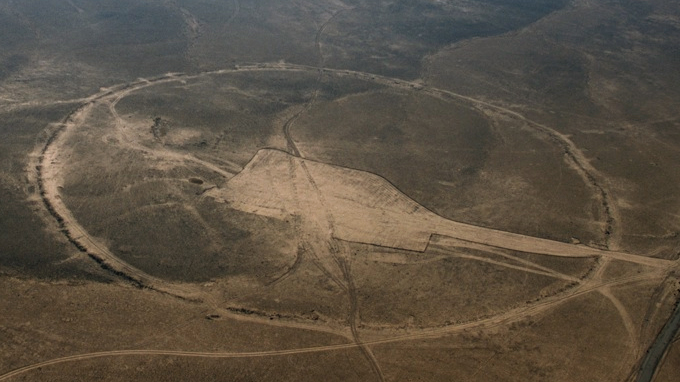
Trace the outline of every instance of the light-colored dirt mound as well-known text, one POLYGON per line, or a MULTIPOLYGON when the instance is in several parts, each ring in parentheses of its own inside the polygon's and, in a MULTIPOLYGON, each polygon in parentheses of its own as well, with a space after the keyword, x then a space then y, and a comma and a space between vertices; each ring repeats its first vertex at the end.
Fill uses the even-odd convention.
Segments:
MULTIPOLYGON (((252 213, 283 219, 290 215, 300 216, 304 219, 319 221, 327 220, 331 236, 342 240, 422 252, 427 248, 432 234, 440 235, 519 251, 557 256, 583 257, 588 256, 608 256, 635 262, 650 262, 657 266, 658 260, 635 256, 623 253, 604 251, 580 245, 574 245, 479 227, 447 220, 424 208, 402 193, 386 180, 374 174, 312 161, 293 156, 278 150, 266 149, 259 151, 243 171, 228 182, 226 188, 213 190, 210 195, 229 204, 233 208, 252 213)), ((437 244, 447 246, 447 238, 438 239, 437 244)))
POLYGON ((338 239, 417 251, 424 251, 427 246, 431 232, 429 224, 423 224, 432 214, 404 195, 383 178, 369 173, 306 160, 275 150, 261 150, 240 174, 230 180, 225 189, 212 191, 212 195, 229 203, 231 207, 247 212, 279 218, 283 218, 287 215, 296 215, 312 220, 328 220, 331 235, 338 239), (318 203, 306 203, 318 199, 323 210, 318 211, 318 203))

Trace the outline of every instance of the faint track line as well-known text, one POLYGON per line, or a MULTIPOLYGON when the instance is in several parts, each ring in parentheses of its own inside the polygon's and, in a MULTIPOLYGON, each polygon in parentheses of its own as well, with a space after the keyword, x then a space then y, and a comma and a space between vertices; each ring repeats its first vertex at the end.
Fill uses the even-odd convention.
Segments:
MULTIPOLYGON (((177 285, 154 278, 124 262, 88 234, 71 214, 69 209, 60 198, 57 185, 58 180, 45 176, 50 166, 55 165, 51 161, 56 142, 68 128, 77 128, 81 120, 96 103, 120 96, 154 84, 169 82, 242 71, 319 71, 317 67, 277 63, 259 64, 206 72, 195 75, 171 74, 112 87, 85 99, 74 111, 65 117, 60 126, 53 131, 38 151, 39 161, 37 171, 39 189, 46 207, 70 242, 115 273, 140 285, 177 296, 201 296, 194 287, 177 285)), ((266 352, 244 353, 204 353, 147 351, 156 354, 198 357, 202 356, 227 358, 265 356, 334 350, 364 346, 370 353, 367 357, 377 375, 382 375, 378 365, 368 347, 386 343, 437 337, 472 327, 503 325, 528 315, 537 314, 565 301, 603 287, 631 283, 656 277, 659 269, 668 267, 671 262, 625 254, 596 251, 601 256, 653 266, 655 270, 641 276, 609 282, 586 282, 555 297, 549 297, 529 306, 510 310, 488 319, 475 320, 470 322, 422 330, 412 334, 400 335, 382 340, 359 342, 359 329, 354 328, 353 335, 356 343, 335 346, 266 352)), ((324 69, 325 72, 356 77, 390 86, 417 89, 422 85, 370 74, 344 70, 324 69)), ((330 279, 336 276, 327 270, 313 249, 310 250, 312 260, 330 279)), ((343 260, 337 256, 337 248, 329 247, 333 261, 342 269, 343 260)), ((95 353, 91 358, 120 355, 142 354, 115 352, 95 353)), ((46 362, 59 363, 79 360, 80 355, 46 362)), ((333 280, 348 292, 354 287, 349 287, 341 280, 333 280)), ((333 219, 326 210, 328 227, 333 227, 333 219)), ((2 381, 20 373, 15 372, 0 377, 2 381)), ((208 167, 210 163, 196 159, 197 164, 208 167)), ((350 304, 357 308, 356 304, 350 295, 350 304)), ((255 320, 266 325, 269 320, 255 320)), ((460 96, 474 103, 479 101, 460 96)), ((528 121, 517 113, 508 110, 511 114, 515 114, 528 121)), ((27 371, 33 369, 27 365, 27 369, 17 369, 27 371)), ((115 113, 115 102, 110 104, 115 113)), ((314 188, 313 178, 309 185, 314 188)), ((440 91, 445 95, 454 93, 440 91)), ((183 155, 182 160, 191 160, 183 155)), ((484 230, 481 226, 472 229, 484 230)), ((435 93, 441 90, 431 89, 435 93)), ((348 283, 353 282, 346 277, 348 283)))
POLYGON ((579 282, 580 280, 576 277, 571 276, 557 272, 553 270, 541 270, 523 266, 510 264, 509 263, 491 259, 480 256, 471 255, 455 253, 451 253, 443 249, 441 250, 435 250, 434 253, 440 253, 444 254, 448 257, 454 257, 468 259, 483 262, 500 266, 511 269, 519 270, 524 272, 531 273, 573 282, 579 282))
POLYGON ((467 329, 479 327, 490 328, 502 325, 541 313, 555 306, 575 298, 600 289, 601 288, 628 284, 646 280, 656 276, 642 274, 605 282, 592 282, 593 285, 581 286, 570 292, 559 296, 550 297, 525 307, 517 308, 493 317, 439 328, 424 329, 415 333, 394 336, 386 338, 362 342, 361 344, 353 343, 293 349, 252 352, 197 352, 162 350, 120 350, 96 352, 57 358, 25 366, 0 375, 1 382, 39 368, 70 362, 74 362, 98 358, 118 356, 167 356, 209 358, 244 358, 267 357, 343 350, 355 348, 362 346, 373 346, 398 342, 418 340, 430 338, 436 338, 467 329))
POLYGON ((631 350, 634 354, 637 352, 638 338, 638 332, 628 311, 626 308, 618 298, 612 294, 611 290, 607 287, 603 287, 598 291, 611 302, 617 310, 621 318, 625 328, 629 336, 631 344, 631 350))
MULTIPOLYGON (((57 205, 61 211, 68 212, 66 206, 56 197, 58 193, 52 189, 51 194, 47 195, 45 171, 52 163, 45 159, 45 154, 53 147, 55 142, 65 129, 77 124, 83 113, 96 102, 107 97, 122 98, 121 95, 155 84, 234 72, 239 71, 303 71, 318 70, 317 67, 279 63, 267 63, 205 72, 191 76, 178 73, 171 73, 151 79, 143 79, 132 83, 113 86, 85 99, 86 101, 65 118, 60 127, 53 132, 47 139, 39 154, 38 173, 39 188, 43 194, 44 203, 53 215, 57 212, 53 209, 57 205)), ((87 249, 82 243, 85 239, 94 252, 93 257, 107 266, 111 266, 119 272, 131 272, 138 275, 137 280, 145 279, 150 280, 149 276, 125 264, 90 238, 86 231, 79 226, 72 227, 79 234, 71 236, 65 226, 76 220, 70 217, 68 222, 64 224, 64 218, 57 213, 55 218, 69 240, 73 242, 77 247, 87 249)), ((349 75, 392 86, 408 88, 423 88, 421 85, 404 81, 366 73, 344 70, 326 69, 327 71, 341 75, 349 75)), ((467 97, 431 88, 430 92, 445 94, 505 111, 525 120, 529 121, 518 113, 467 97)), ((190 160, 219 172, 226 176, 232 175, 232 173, 225 174, 221 169, 211 164, 193 157, 181 156, 183 160, 190 160)), ((650 263, 656 263, 655 259, 644 258, 633 262, 650 263)), ((629 261, 640 256, 627 255, 621 259, 629 261)), ((619 258, 624 255, 611 254, 610 257, 619 258)), ((156 285, 164 285, 160 280, 155 280, 156 285)), ((115 102, 110 105, 115 113, 115 102)))
POLYGON ((319 90, 320 92, 319 86, 323 80, 325 61, 321 47, 321 37, 324 31, 329 24, 336 16, 342 12, 353 8, 349 8, 347 9, 342 9, 335 12, 317 29, 315 36, 315 44, 318 57, 318 61, 316 69, 318 73, 316 81, 316 87, 308 101, 290 118, 286 121, 283 127, 283 133, 286 140, 289 153, 297 157, 305 158, 292 137, 291 132, 291 128, 301 115, 309 111, 318 98, 319 90))
MULTIPOLYGON (((39 188, 42 193, 46 193, 45 172, 51 164, 45 157, 46 152, 53 147, 54 143, 65 129, 77 122, 76 119, 80 118, 82 113, 96 102, 106 97, 116 97, 154 84, 228 73, 239 71, 303 71, 318 70, 317 67, 279 63, 268 63, 242 66, 234 69, 225 69, 205 72, 191 76, 178 73, 171 73, 151 79, 143 79, 132 83, 113 86, 85 99, 86 101, 65 118, 60 127, 56 129, 47 139, 45 145, 39 150, 38 177, 39 188)), ((339 75, 349 75, 392 86, 408 88, 423 88, 422 85, 366 73, 347 70, 325 69, 326 71, 335 73, 339 75)), ((100 261, 113 263, 113 267, 120 272, 130 271, 131 267, 123 263, 109 252, 104 250, 93 240, 88 240, 90 247, 94 248, 95 252, 104 253, 103 257, 94 255, 100 261)), ((429 90, 434 93, 447 95, 501 110, 533 123, 518 113, 483 102, 475 99, 436 89, 429 90)), ((54 206, 57 202, 62 211, 68 210, 63 203, 56 198, 57 193, 52 190, 52 194, 43 197, 44 203, 54 216, 54 206)), ((70 241, 75 241, 75 245, 84 248, 81 242, 90 236, 79 226, 74 230, 79 232, 77 240, 65 233, 70 241)), ((223 171, 215 166, 196 158, 181 157, 185 160, 191 160, 203 166, 207 166, 217 171, 223 171)), ((55 218, 60 226, 65 229, 63 219, 57 214, 55 218)), ((626 255, 623 259, 629 261, 640 256, 626 255)), ((656 259, 639 259, 641 263, 652 262, 656 259)), ((615 258, 620 258, 620 255, 610 254, 615 258)), ((142 278, 148 279, 148 275, 144 274, 142 278)), ((112 106, 115 112, 115 102, 112 106)), ((142 275, 139 271, 133 272, 142 275)), ((69 221, 75 221, 72 217, 69 221)))
POLYGON ((348 319, 351 332, 355 343, 369 363, 374 373, 378 378, 379 381, 384 382, 385 380, 384 374, 377 359, 369 347, 361 341, 359 333, 357 329, 358 309, 358 301, 356 293, 356 289, 349 264, 346 260, 342 260, 340 265, 344 276, 348 286, 348 295, 350 306, 350 310, 348 314, 348 319))

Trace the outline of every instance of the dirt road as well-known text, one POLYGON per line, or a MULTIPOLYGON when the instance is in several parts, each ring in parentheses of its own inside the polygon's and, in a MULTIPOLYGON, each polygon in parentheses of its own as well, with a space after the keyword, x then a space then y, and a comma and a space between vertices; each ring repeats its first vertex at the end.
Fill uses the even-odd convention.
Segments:
MULTIPOLYGON (((331 279, 347 293, 351 308, 348 317, 353 343, 342 345, 246 353, 224 353, 180 352, 157 350, 128 350, 101 352, 60 358, 25 367, 0 376, 0 380, 6 380, 39 367, 94 358, 117 356, 154 355, 225 358, 274 356, 345 349, 357 347, 364 353, 379 378, 384 379, 378 363, 370 350, 370 346, 384 343, 437 337, 468 328, 504 325, 547 310, 578 296, 595 291, 602 291, 606 294, 609 287, 659 278, 661 273, 677 266, 676 262, 562 243, 450 221, 432 214, 408 225, 431 230, 424 236, 425 246, 432 245, 442 250, 463 245, 482 245, 552 256, 583 257, 597 257, 620 260, 650 266, 654 270, 634 277, 612 280, 585 280, 566 292, 517 308, 487 319, 435 328, 418 330, 407 334, 381 334, 382 338, 365 341, 359 337, 369 334, 357 330, 358 308, 350 266, 341 253, 331 250, 348 237, 336 235, 343 223, 342 216, 332 204, 341 198, 329 199, 329 193, 323 188, 339 190, 316 173, 322 164, 304 159, 290 133, 290 128, 297 117, 310 107, 309 103, 285 123, 283 130, 290 152, 296 159, 296 193, 305 190, 316 198, 307 199, 308 207, 300 208, 302 201, 298 198, 298 208, 316 212, 300 224, 303 252, 331 279), (431 239, 432 234, 442 235, 435 240, 431 239)), ((157 84, 180 81, 241 71, 318 71, 320 68, 280 63, 267 63, 208 72, 195 75, 169 74, 153 79, 143 79, 134 83, 114 86, 88 98, 68 116, 49 136, 44 145, 36 149, 37 184, 44 203, 65 237, 80 250, 116 274, 141 286, 191 300, 210 300, 208 296, 196 285, 173 283, 153 277, 121 260, 79 223, 61 197, 60 188, 63 184, 64 162, 60 156, 69 136, 76 134, 95 106, 106 103, 117 124, 122 123, 115 107, 118 101, 137 90, 157 84)), ((584 177, 592 180, 600 191, 603 205, 608 210, 610 233, 614 238, 617 213, 600 181, 600 175, 567 137, 527 119, 514 111, 471 98, 405 81, 351 71, 323 69, 338 76, 350 76, 407 89, 419 88, 443 97, 457 97, 472 103, 507 113, 547 131, 569 151, 584 177)), ((168 160, 194 163, 230 179, 235 171, 195 157, 169 150, 143 148, 152 154, 168 160)), ((525 270, 565 279, 574 279, 547 268, 542 269, 534 264, 526 264, 525 270)), ((622 305, 612 300, 624 319, 624 323, 630 333, 633 329, 630 320, 626 320, 622 305)), ((392 200, 400 194, 396 189, 385 194, 392 200)), ((136 142, 123 139, 130 147, 140 149, 136 142)), ((342 211, 347 212, 348 198, 344 198, 342 211)), ((355 211, 366 219, 366 209, 355 211)), ((653 366, 642 366, 646 369, 653 370, 653 366)), ((609 241, 614 247, 616 239, 609 241)), ((676 309, 675 320, 680 317, 676 309)))

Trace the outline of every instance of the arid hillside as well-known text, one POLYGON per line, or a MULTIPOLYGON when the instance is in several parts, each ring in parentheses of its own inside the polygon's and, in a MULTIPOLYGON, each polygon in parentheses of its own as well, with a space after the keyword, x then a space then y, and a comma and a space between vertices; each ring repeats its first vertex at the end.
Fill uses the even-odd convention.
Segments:
POLYGON ((0 381, 255 381, 673 381, 679 370, 680 281, 680 8, 670 1, 333 0, 284 2, 269 0, 58 0, 0 1, 0 372, 0 381))

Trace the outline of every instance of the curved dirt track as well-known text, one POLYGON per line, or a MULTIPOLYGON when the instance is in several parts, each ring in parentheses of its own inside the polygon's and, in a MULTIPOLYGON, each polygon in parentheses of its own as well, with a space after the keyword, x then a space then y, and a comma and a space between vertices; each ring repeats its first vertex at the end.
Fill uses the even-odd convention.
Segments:
POLYGON ((72 133, 84 120, 96 103, 117 98, 132 91, 154 84, 175 80, 175 76, 166 76, 150 81, 143 81, 128 85, 117 91, 108 90, 100 94, 91 97, 89 101, 79 107, 66 117, 59 128, 48 139, 39 156, 39 163, 37 167, 38 188, 45 205, 51 214, 57 221, 62 232, 79 250, 95 260, 104 267, 142 287, 146 287, 187 299, 198 299, 198 290, 194 286, 169 283, 154 277, 126 263, 113 254, 107 247, 92 236, 80 225, 63 201, 59 191, 62 182, 59 176, 59 161, 58 156, 65 137, 72 133))
MULTIPOLYGON (((49 137, 44 146, 37 149, 38 184, 41 190, 43 200, 65 231, 74 233, 70 239, 85 248, 87 253, 99 257, 121 271, 127 270, 140 281, 146 280, 152 284, 162 284, 159 280, 155 280, 124 264, 93 238, 78 224, 62 201, 58 191, 59 179, 55 178, 56 168, 55 157, 58 153, 64 137, 77 128, 90 111, 94 104, 100 102, 109 102, 115 114, 115 105, 123 96, 132 92, 152 85, 238 71, 317 71, 316 67, 278 63, 260 64, 207 72, 195 75, 169 74, 152 79, 141 80, 133 83, 114 86, 90 97, 80 106, 71 113, 49 137)), ((655 266, 668 266, 670 261, 648 258, 624 253, 599 250, 583 246, 574 246, 502 231, 492 230, 457 223, 457 228, 465 226, 468 233, 462 239, 501 247, 559 256, 607 256, 621 260, 634 262, 655 266), (540 244, 524 247, 525 240, 540 244), (501 242, 516 242, 508 247, 501 242)), ((352 76, 393 86, 410 89, 414 88, 425 89, 420 84, 363 73, 345 70, 323 69, 341 76, 352 76)), ((225 176, 233 176, 234 169, 224 170, 210 163, 185 155, 165 151, 157 155, 172 156, 179 160, 189 160, 206 167, 225 176)), ((497 109, 519 117, 529 122, 534 123, 515 112, 474 99, 438 89, 428 89, 430 93, 451 95, 468 101, 497 109)), ((178 292, 185 293, 186 289, 178 292)))
MULTIPOLYGON (((257 357, 337 350, 358 347, 371 362, 375 372, 383 380, 382 373, 370 350, 371 345, 436 337, 473 327, 491 327, 506 324, 547 310, 572 298, 598 290, 606 291, 611 286, 659 278, 663 271, 676 266, 674 262, 560 243, 448 221, 445 234, 459 240, 456 244, 445 238, 437 243, 437 247, 444 249, 460 244, 460 239, 472 245, 480 244, 553 256, 609 258, 651 266, 656 270, 633 277, 608 281, 588 279, 580 281, 579 285, 556 296, 546 298, 530 305, 505 312, 491 318, 436 328, 416 330, 408 334, 393 333, 385 338, 361 341, 360 334, 375 335, 358 331, 356 325, 357 314, 351 270, 341 255, 333 254, 329 257, 319 255, 321 247, 309 242, 305 243, 309 254, 321 270, 347 292, 350 299, 349 323, 354 343, 322 347, 243 353, 214 353, 147 350, 111 351, 65 357, 25 367, 0 376, 0 380, 6 380, 39 367, 94 358, 114 356, 157 355, 222 358, 257 357)), ((61 198, 58 154, 67 137, 76 130, 97 103, 109 103, 115 118, 115 104, 127 94, 152 85, 238 71, 319 71, 316 67, 277 63, 244 66, 234 69, 213 71, 194 75, 169 74, 164 76, 110 88, 89 98, 69 115, 47 140, 44 146, 38 149, 37 180, 43 202, 58 224, 62 232, 78 249, 118 275, 139 285, 186 299, 208 301, 212 298, 195 285, 172 283, 153 277, 121 260, 80 225, 61 198)), ((585 174, 598 174, 592 179, 599 179, 599 175, 587 162, 584 156, 567 138, 512 111, 467 97, 437 89, 426 88, 419 84, 363 73, 344 70, 322 69, 339 76, 350 76, 409 89, 419 88, 434 95, 457 98, 515 116, 537 127, 550 130, 566 145, 585 174)), ((190 156, 159 150, 155 155, 172 157, 176 160, 189 161, 203 166, 225 177, 232 177, 234 172, 190 156)), ((333 214, 324 206, 316 223, 309 223, 320 227, 327 226, 327 231, 332 232, 335 226, 333 214)), ((324 205, 323 197, 303 160, 301 168, 306 174, 311 187, 316 189, 320 204, 324 205)), ((288 126, 286 137, 294 156, 301 157, 288 126)), ((547 269, 534 268, 534 272, 543 272, 554 277, 565 277, 547 269)), ((629 319, 621 312, 627 330, 631 330, 629 319)), ((337 239, 325 236, 323 242, 337 239)), ((615 209, 610 211, 611 217, 616 215, 615 209)), ((269 320, 261 319, 265 325, 269 320)))
MULTIPOLYGON (((44 202, 50 212, 57 221, 64 235, 82 251, 113 271, 143 286, 186 298, 196 299, 200 292, 193 286, 170 283, 153 277, 123 262, 94 238, 78 223, 62 200, 59 192, 60 180, 57 176, 59 163, 55 161, 65 137, 78 127, 91 110, 95 103, 108 102, 113 105, 126 94, 152 85, 238 71, 315 71, 319 68, 281 63, 244 66, 234 69, 212 71, 190 76, 178 74, 170 74, 152 79, 141 80, 136 82, 112 87, 90 97, 69 115, 47 140, 44 146, 38 149, 37 182, 44 202)), ((582 246, 576 246, 539 239, 507 232, 497 231, 455 222, 447 221, 445 225, 452 225, 451 229, 447 227, 445 235, 456 231, 455 237, 468 241, 499 247, 557 256, 603 256, 658 267, 668 267, 671 262, 623 253, 599 250, 582 246)), ((341 76, 351 76, 405 88, 423 87, 414 83, 362 73, 344 70, 323 69, 341 76)), ((227 171, 204 161, 184 155, 174 159, 193 161, 225 176, 233 176, 233 170, 227 171)), ((453 94, 432 88, 430 92, 437 94, 453 94)), ((178 153, 166 152, 156 154, 178 157, 178 153)), ((487 106, 493 106, 484 102, 455 95, 487 106)), ((517 114, 508 109, 508 113, 517 114)))
POLYGON ((425 329, 416 332, 404 334, 395 334, 381 338, 365 341, 359 344, 354 343, 291 349, 253 352, 192 352, 167 350, 138 349, 105 351, 81 354, 57 358, 25 366, 0 375, 0 381, 5 381, 39 368, 70 362, 75 362, 97 358, 124 356, 168 356, 206 358, 240 358, 269 357, 318 352, 326 352, 373 346, 398 342, 435 338, 477 327, 491 328, 512 323, 529 316, 535 316, 569 300, 573 298, 605 288, 633 283, 660 277, 656 274, 652 275, 643 274, 605 282, 589 282, 573 289, 561 295, 550 297, 536 303, 521 307, 490 318, 437 328, 425 329))

